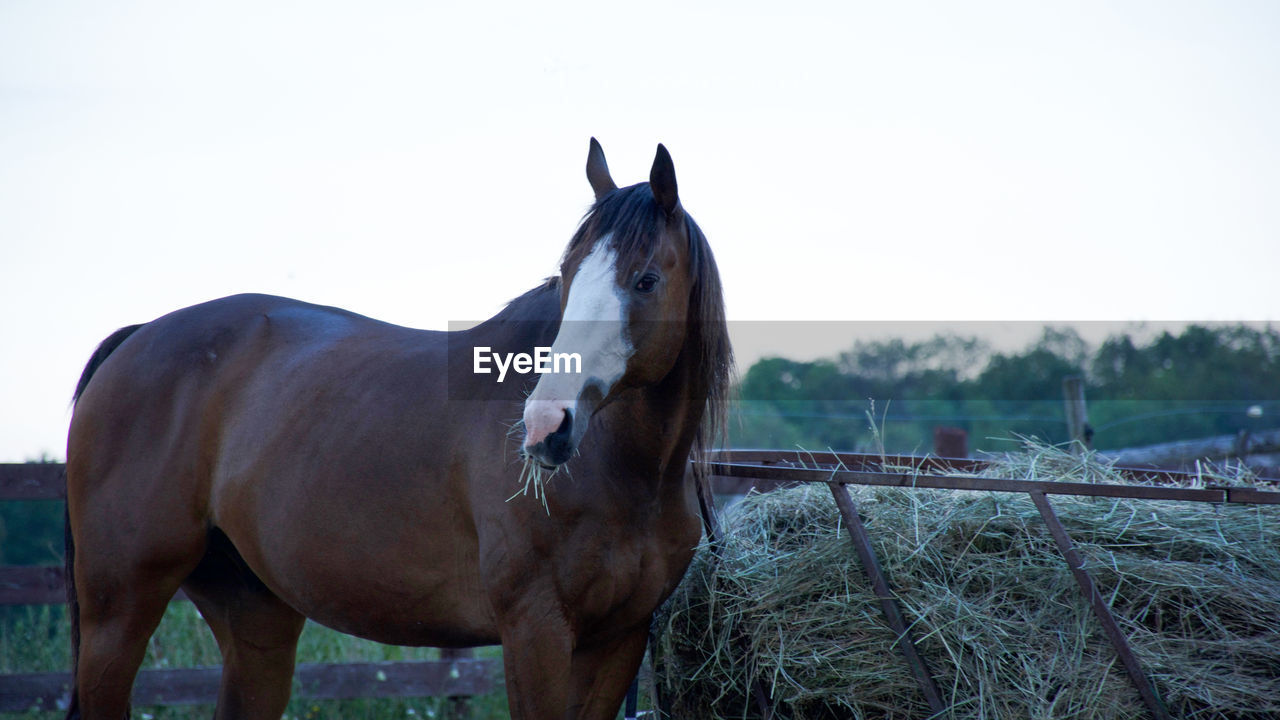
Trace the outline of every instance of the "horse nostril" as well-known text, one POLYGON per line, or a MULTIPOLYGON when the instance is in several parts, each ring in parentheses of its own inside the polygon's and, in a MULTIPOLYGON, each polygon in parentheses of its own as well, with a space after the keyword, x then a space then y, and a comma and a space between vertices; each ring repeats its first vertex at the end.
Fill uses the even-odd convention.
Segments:
POLYGON ((535 454, 544 467, 555 467, 568 461, 574 452, 573 441, 573 413, 571 409, 566 408, 561 423, 555 431, 549 434, 534 447, 535 454))
POLYGON ((555 432, 556 435, 566 435, 570 434, 572 430, 573 416, 572 410, 566 408, 564 411, 564 417, 561 423, 555 432))

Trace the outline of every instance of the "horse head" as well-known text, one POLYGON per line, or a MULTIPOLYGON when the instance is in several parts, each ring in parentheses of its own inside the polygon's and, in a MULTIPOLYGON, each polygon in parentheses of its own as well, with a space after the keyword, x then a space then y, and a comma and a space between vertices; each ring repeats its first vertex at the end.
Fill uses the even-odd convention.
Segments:
POLYGON ((592 138, 586 172, 597 199, 567 247, 561 265, 561 323, 550 353, 580 356, 580 371, 543 374, 524 404, 524 454, 545 467, 557 467, 570 459, 582 440, 592 416, 627 390, 655 385, 671 372, 685 344, 691 313, 697 313, 695 298, 700 256, 711 263, 705 240, 680 203, 673 163, 667 149, 659 144, 648 182, 618 189, 611 176, 600 144, 592 138))

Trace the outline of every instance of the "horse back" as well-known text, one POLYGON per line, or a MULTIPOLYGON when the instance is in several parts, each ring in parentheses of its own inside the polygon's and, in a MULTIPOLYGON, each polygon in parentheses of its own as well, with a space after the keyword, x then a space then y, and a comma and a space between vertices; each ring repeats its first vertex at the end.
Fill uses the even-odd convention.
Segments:
POLYGON ((467 423, 449 420, 447 341, 443 334, 388 325, 353 313, 270 296, 244 294, 184 309, 142 326, 99 363, 75 408, 68 448, 68 494, 73 527, 108 542, 105 518, 142 528, 127 553, 169 552, 180 518, 195 531, 218 527, 265 585, 303 613, 350 633, 407 643, 458 642, 486 632, 491 623, 483 606, 439 600, 439 587, 465 588, 470 598, 480 593, 468 478, 500 472, 506 435, 500 403, 477 403, 486 412, 467 423), (397 634, 390 628, 415 626, 409 616, 449 618, 457 636, 397 634), (484 438, 491 448, 457 440, 462 432, 484 438))

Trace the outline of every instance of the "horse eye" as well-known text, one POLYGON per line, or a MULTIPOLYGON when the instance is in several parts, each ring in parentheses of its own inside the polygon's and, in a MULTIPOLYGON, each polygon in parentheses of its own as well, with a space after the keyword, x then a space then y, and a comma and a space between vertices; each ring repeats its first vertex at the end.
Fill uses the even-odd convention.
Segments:
POLYGON ((645 273, 637 282, 635 286, 636 291, 643 293, 651 293, 655 288, 660 278, 655 273, 645 273))

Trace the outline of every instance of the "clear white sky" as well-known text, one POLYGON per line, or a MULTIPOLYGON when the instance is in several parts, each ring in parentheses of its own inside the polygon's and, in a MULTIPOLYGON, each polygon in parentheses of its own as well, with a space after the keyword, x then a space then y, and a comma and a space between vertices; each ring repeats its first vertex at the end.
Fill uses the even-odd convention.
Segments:
MULTIPOLYGON (((264 291, 342 306, 396 323, 443 329, 450 320, 481 319, 549 273, 591 197, 582 170, 589 136, 600 137, 620 185, 645 180, 657 141, 672 150, 685 204, 707 231, 721 265, 731 320, 1280 320, 1280 2, 747 2, 699 3, 171 2, 6 0, 0 4, 0 462, 63 454, 70 393, 89 352, 110 331, 197 302, 241 291, 264 291)), ((829 338, 833 353, 853 338, 829 338)))

